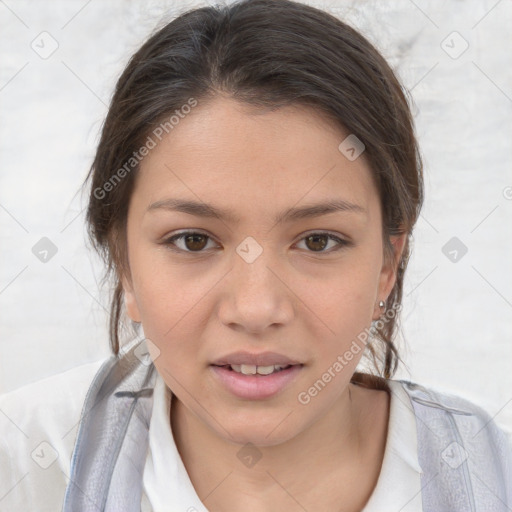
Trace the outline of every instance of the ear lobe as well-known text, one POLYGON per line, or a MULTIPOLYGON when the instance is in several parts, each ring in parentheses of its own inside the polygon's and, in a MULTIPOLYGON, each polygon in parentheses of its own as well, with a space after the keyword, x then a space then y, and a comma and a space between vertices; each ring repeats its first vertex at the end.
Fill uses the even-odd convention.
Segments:
POLYGON ((124 276, 121 281, 123 289, 125 305, 127 313, 131 320, 135 322, 141 322, 141 318, 134 291, 131 282, 127 279, 124 276))

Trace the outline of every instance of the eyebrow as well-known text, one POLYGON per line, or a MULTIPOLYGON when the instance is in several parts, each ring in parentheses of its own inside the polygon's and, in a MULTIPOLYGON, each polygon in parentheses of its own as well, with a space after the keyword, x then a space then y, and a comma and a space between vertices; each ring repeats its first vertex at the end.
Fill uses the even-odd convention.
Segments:
MULTIPOLYGON (((308 205, 300 207, 291 207, 277 214, 274 220, 276 224, 317 217, 337 212, 367 213, 365 209, 359 205, 347 201, 342 199, 334 199, 320 203, 308 205)), ((199 202, 174 198, 169 198, 153 202, 146 210, 151 211, 161 209, 186 213, 194 216, 206 218, 214 218, 234 223, 238 223, 239 219, 231 210, 219 208, 204 202, 199 202)))

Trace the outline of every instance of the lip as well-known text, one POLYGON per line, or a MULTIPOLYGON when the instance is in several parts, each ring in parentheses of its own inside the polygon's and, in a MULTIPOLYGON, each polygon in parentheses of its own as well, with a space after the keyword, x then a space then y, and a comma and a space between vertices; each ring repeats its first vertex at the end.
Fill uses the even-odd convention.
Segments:
POLYGON ((283 366, 292 365, 302 365, 300 361, 292 359, 280 353, 268 351, 259 353, 252 353, 245 351, 237 351, 220 358, 212 363, 212 365, 219 366, 224 366, 233 364, 238 365, 244 364, 247 365, 264 366, 279 365, 283 366))
POLYGON ((210 367, 215 377, 226 389, 239 398, 254 400, 260 400, 269 398, 284 390, 301 372, 303 365, 299 364, 269 375, 246 375, 234 371, 226 367, 211 365, 210 367))

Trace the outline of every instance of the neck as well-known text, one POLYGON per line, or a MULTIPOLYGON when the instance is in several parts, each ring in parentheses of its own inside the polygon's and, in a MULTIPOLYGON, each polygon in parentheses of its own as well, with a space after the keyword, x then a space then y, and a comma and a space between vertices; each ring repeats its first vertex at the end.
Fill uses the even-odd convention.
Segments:
MULTIPOLYGON (((334 477, 340 490, 346 482, 348 496, 362 461, 367 460, 369 447, 373 449, 374 443, 367 443, 368 425, 362 407, 362 391, 350 383, 343 393, 326 413, 294 437, 272 445, 245 446, 220 436, 188 409, 174 395, 171 410, 171 422, 173 435, 180 455, 198 495, 210 510, 223 510, 222 503, 230 510, 257 505, 250 510, 271 510, 275 505, 277 496, 283 496, 285 501, 303 496, 305 489, 312 489, 311 482, 328 481, 334 477), (251 458, 258 461, 254 464, 250 464, 251 458)), ((372 476, 374 486, 382 458, 378 462, 377 473, 372 476)), ((290 413, 288 421, 292 421, 294 415, 290 413)))

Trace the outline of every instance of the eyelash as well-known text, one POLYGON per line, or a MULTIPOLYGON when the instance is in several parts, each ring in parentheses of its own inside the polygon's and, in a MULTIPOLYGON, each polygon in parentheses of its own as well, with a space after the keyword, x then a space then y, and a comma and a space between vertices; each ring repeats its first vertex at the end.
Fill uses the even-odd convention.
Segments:
MULTIPOLYGON (((205 233, 198 231, 186 231, 169 237, 161 243, 173 251, 190 254, 198 254, 205 253, 208 249, 204 249, 199 251, 193 251, 177 248, 174 242, 177 240, 183 239, 189 235, 204 235, 209 241, 214 239, 205 233)), ((307 251, 313 254, 328 254, 349 246, 353 245, 352 243, 328 232, 321 232, 312 232, 307 234, 299 240, 299 242, 311 236, 318 235, 326 235, 329 239, 338 243, 338 246, 329 250, 313 251, 307 251)))

